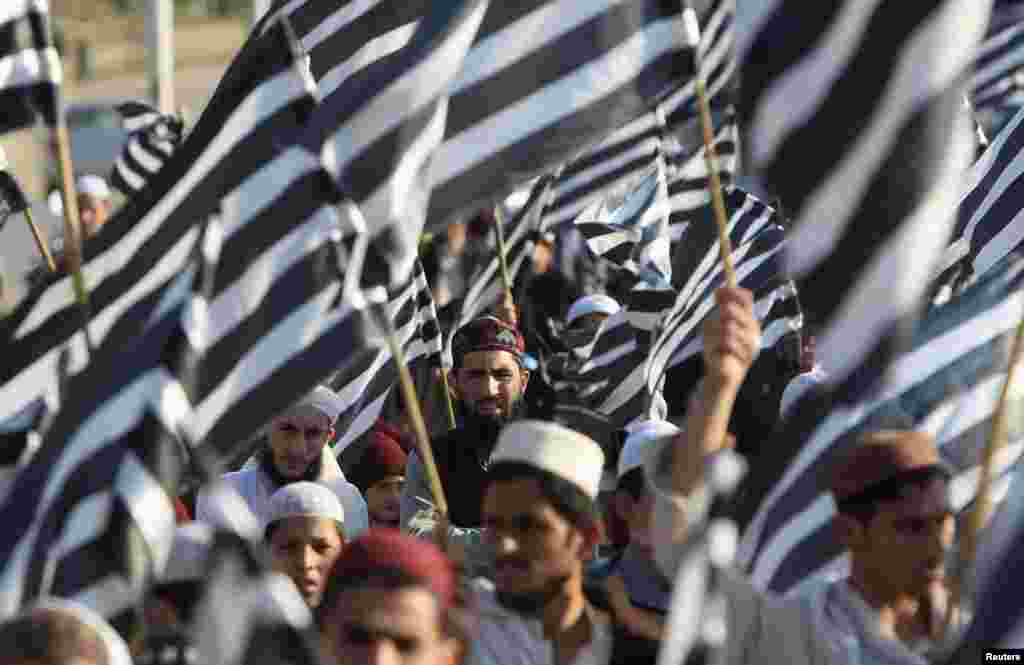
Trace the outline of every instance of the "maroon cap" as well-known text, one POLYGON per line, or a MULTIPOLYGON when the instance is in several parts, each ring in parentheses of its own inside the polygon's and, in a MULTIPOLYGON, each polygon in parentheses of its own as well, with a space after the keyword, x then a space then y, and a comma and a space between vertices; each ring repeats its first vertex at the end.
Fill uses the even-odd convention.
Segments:
POLYGON ((400 444, 400 431, 379 421, 369 435, 369 443, 358 463, 353 468, 349 478, 363 494, 378 481, 390 476, 404 476, 407 456, 400 444))
POLYGON ((333 567, 331 576, 339 575, 354 579, 364 579, 372 577, 374 573, 386 570, 395 570, 414 580, 435 594, 444 610, 450 609, 454 602, 457 584, 454 569, 448 557, 433 543, 404 534, 397 529, 383 528, 373 528, 366 531, 346 546, 333 567))
POLYGON ((525 350, 525 340, 517 328, 502 320, 492 316, 485 316, 473 320, 458 330, 453 339, 452 348, 454 364, 459 367, 465 354, 478 351, 505 351, 511 353, 518 359, 525 350))
POLYGON ((831 489, 836 501, 842 501, 866 491, 903 473, 931 468, 943 468, 943 463, 932 436, 924 432, 891 430, 883 430, 869 433, 861 437, 855 448, 840 457, 832 468, 831 489))

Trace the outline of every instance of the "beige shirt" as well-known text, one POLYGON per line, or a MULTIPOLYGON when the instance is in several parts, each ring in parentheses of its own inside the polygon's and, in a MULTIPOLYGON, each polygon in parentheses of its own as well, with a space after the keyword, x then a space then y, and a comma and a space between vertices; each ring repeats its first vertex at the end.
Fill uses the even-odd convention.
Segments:
MULTIPOLYGON (((493 585, 488 581, 479 579, 474 582, 475 599, 479 614, 479 627, 466 665, 556 665, 554 645, 544 635, 542 623, 537 619, 526 618, 500 605, 496 599, 493 585)), ((609 619, 602 614, 594 612, 589 615, 594 631, 593 639, 579 651, 571 665, 608 665, 612 656, 613 634, 609 619)))

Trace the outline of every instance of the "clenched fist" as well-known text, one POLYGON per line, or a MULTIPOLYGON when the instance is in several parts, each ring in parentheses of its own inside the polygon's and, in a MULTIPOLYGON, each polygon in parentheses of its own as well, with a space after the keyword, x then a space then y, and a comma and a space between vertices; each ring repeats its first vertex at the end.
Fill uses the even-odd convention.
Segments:
POLYGON ((752 292, 746 289, 722 287, 715 294, 717 306, 705 323, 703 333, 703 355, 706 379, 721 387, 739 388, 760 349, 761 328, 754 314, 752 292))

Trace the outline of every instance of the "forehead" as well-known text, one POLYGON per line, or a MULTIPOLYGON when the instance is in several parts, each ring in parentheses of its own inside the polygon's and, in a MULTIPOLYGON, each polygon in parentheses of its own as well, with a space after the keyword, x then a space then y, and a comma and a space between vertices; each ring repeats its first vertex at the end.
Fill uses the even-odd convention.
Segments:
POLYGON ((557 514, 550 502, 541 491, 539 485, 535 479, 529 478, 515 478, 511 479, 490 481, 484 494, 483 513, 488 516, 509 518, 519 515, 531 515, 539 517, 557 516, 557 514))
POLYGON ((325 428, 329 426, 329 420, 327 416, 320 411, 308 405, 298 405, 291 408, 277 416, 274 420, 274 424, 283 423, 287 423, 301 427, 321 427, 325 428))
POLYGON ((903 517, 924 516, 942 514, 950 511, 952 507, 948 480, 941 478, 936 478, 923 485, 911 486, 905 489, 901 498, 896 500, 879 502, 880 512, 898 518, 903 517))
POLYGON ((276 543, 287 542, 299 540, 306 542, 321 539, 338 539, 338 533, 337 524, 333 519, 313 516, 295 516, 284 518, 278 521, 277 526, 273 532, 271 542, 276 543))
POLYGON ((485 370, 508 369, 519 369, 519 364, 517 358, 510 352, 502 350, 471 351, 463 356, 462 365, 462 369, 485 370))

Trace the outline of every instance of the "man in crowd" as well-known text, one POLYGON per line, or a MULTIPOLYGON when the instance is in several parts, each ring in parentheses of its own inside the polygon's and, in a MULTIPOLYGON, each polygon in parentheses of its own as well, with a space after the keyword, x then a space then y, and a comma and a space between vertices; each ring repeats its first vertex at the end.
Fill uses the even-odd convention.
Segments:
POLYGON ((276 491, 270 500, 269 511, 264 530, 264 540, 271 554, 273 568, 291 578, 311 610, 319 605, 331 569, 345 544, 344 524, 345 518, 344 511, 335 494, 325 486, 306 481, 288 484, 276 491))
POLYGON ((369 436, 370 441, 359 460, 349 474, 353 482, 363 495, 367 503, 370 527, 383 527, 398 528, 400 521, 400 511, 402 492, 405 481, 405 471, 407 456, 395 437, 384 431, 376 428, 369 436))
MULTIPOLYGON (((457 331, 452 344, 454 386, 459 396, 463 418, 460 426, 431 442, 442 485, 449 507, 451 524, 464 528, 478 528, 481 523, 481 504, 486 471, 490 456, 502 427, 508 422, 524 415, 523 396, 531 373, 523 366, 524 339, 515 327, 495 317, 482 317, 472 321, 457 331)), ((417 513, 433 503, 423 464, 414 450, 409 457, 401 505, 401 522, 405 527, 417 513)))
MULTIPOLYGON (((645 462, 648 489, 654 497, 651 532, 654 557, 666 578, 675 582, 686 553, 688 528, 704 519, 710 502, 709 492, 703 481, 705 465, 720 462, 719 455, 731 455, 727 427, 740 387, 760 347, 760 327, 754 313, 752 292, 741 288, 722 288, 716 294, 717 308, 708 318, 703 331, 703 354, 705 375, 692 397, 687 411, 684 431, 651 451, 645 462)), ((725 597, 728 637, 723 646, 723 662, 729 665, 764 663, 823 664, 831 662, 832 651, 802 608, 757 591, 749 582, 735 574, 729 572, 720 579, 721 590, 725 597)))
POLYGON ((599 446, 584 435, 555 424, 528 420, 509 424, 502 432, 489 466, 483 510, 486 539, 495 561, 494 585, 478 580, 476 596, 479 605, 480 629, 469 659, 472 665, 502 665, 522 662, 607 665, 611 660, 613 645, 613 619, 593 606, 584 595, 584 562, 600 539, 596 502, 605 458, 599 446))
POLYGON ((95 236, 107 222, 112 212, 113 204, 111 191, 105 179, 98 175, 81 175, 76 182, 77 198, 83 237, 87 239, 95 236))
MULTIPOLYGON (((298 481, 312 481, 326 486, 335 493, 344 509, 346 518, 345 533, 350 539, 368 527, 366 503, 355 486, 346 480, 328 444, 333 435, 333 425, 340 411, 337 396, 326 387, 318 386, 304 399, 272 420, 267 435, 267 444, 252 465, 224 476, 223 480, 235 489, 259 521, 265 520, 269 513, 270 498, 281 486, 298 481)), ((213 495, 209 487, 204 487, 198 494, 196 505, 196 520, 244 533, 247 528, 231 504, 213 495)))
POLYGON ((457 580, 452 564, 440 549, 431 543, 388 529, 371 529, 349 544, 332 569, 322 601, 315 614, 320 639, 322 660, 327 665, 452 665, 458 651, 458 641, 455 635, 452 613, 456 602, 457 580))
POLYGON ((861 433, 853 449, 840 456, 834 464, 830 486, 838 511, 834 519, 835 531, 851 555, 851 566, 848 578, 827 582, 808 592, 803 599, 815 623, 835 651, 835 663, 875 662, 909 665, 925 665, 945 625, 948 594, 944 574, 946 557, 953 544, 955 521, 949 494, 950 472, 942 462, 932 436, 923 432, 883 430, 861 433))
POLYGON ((21 665, 132 665, 132 660, 125 642, 106 621, 92 610, 76 603, 54 599, 49 599, 0 625, 0 658, 5 663, 21 665))

